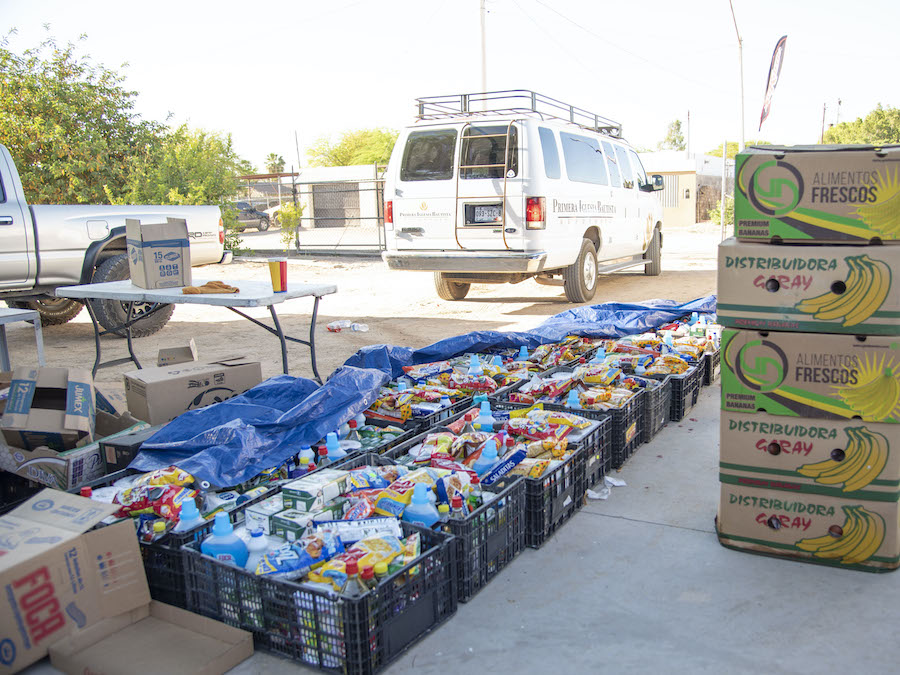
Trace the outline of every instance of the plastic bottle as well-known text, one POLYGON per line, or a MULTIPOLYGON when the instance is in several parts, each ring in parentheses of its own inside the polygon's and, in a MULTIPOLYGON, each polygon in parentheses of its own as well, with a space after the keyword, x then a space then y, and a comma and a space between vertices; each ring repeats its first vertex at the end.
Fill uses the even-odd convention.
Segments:
POLYGON ((699 319, 699 317, 698 312, 695 311, 691 313, 691 314, 689 322, 689 325, 693 325, 697 323, 699 319))
POLYGON ((375 578, 377 583, 381 583, 388 575, 388 564, 383 561, 374 564, 374 572, 375 578))
POLYGON ((451 413, 452 402, 448 395, 444 394, 440 399, 441 413, 439 416, 439 419, 446 419, 450 417, 451 413))
POLYGON ((365 414, 361 412, 354 418, 356 420, 358 429, 366 425, 367 421, 365 414))
POLYGON ((492 414, 489 401, 485 400, 480 403, 480 411, 478 417, 474 420, 473 424, 474 430, 492 434, 495 421, 495 419, 492 414))
POLYGON ((503 365, 503 360, 501 356, 499 355, 495 355, 492 361, 492 366, 502 368, 504 364, 503 365))
POLYGON ((401 392, 406 390, 407 388, 407 383, 403 380, 401 380, 397 382, 397 391, 401 392))
POLYGON ((339 426, 338 432, 339 438, 345 438, 349 432, 350 428, 349 428, 349 422, 345 422, 339 426))
POLYGON ((348 421, 349 431, 345 438, 346 440, 359 442, 361 441, 360 436, 358 430, 358 425, 355 419, 352 419, 348 421))
POLYGON ((241 567, 246 564, 249 554, 246 544, 235 534, 227 513, 220 512, 216 514, 212 533, 204 539, 201 545, 201 552, 212 557, 223 563, 241 567))
POLYGON ((368 589, 364 586, 359 577, 358 561, 353 560, 346 561, 345 570, 347 578, 339 593, 349 597, 358 597, 368 592, 368 589))
POLYGON ((566 408, 581 409, 582 407, 578 394, 577 390, 571 389, 569 391, 567 399, 565 405, 566 408))
POLYGON ((363 323, 359 323, 353 322, 350 327, 351 331, 356 332, 367 332, 369 329, 368 325, 363 323))
POLYGON ((306 469, 306 474, 311 473, 317 469, 315 462, 311 461, 307 464, 306 469))
POLYGON ((484 502, 480 482, 480 478, 478 476, 471 478, 470 485, 470 493, 468 498, 468 502, 470 507, 470 511, 473 511, 481 506, 484 502))
POLYGON ((331 462, 328 456, 328 450, 326 446, 323 445, 318 447, 318 455, 317 468, 322 468, 326 466, 331 463, 331 462))
POLYGON ((468 372, 469 376, 479 377, 483 375, 483 369, 481 364, 476 354, 471 354, 468 372))
POLYGON ((336 432, 329 432, 326 436, 326 443, 327 457, 330 463, 334 463, 346 457, 347 453, 341 446, 336 432))
POLYGON ((352 322, 348 320, 337 320, 339 321, 334 321, 326 325, 327 330, 331 332, 339 332, 343 329, 351 328, 352 322))
POLYGON ((606 352, 605 348, 601 346, 595 353, 591 361, 591 362, 596 363, 602 363, 606 357, 606 352))
POLYGON ((479 476, 482 476, 495 466, 499 458, 498 457, 496 442, 494 439, 489 439, 485 444, 478 459, 471 465, 471 469, 479 476))
POLYGON ((480 392, 473 397, 473 404, 476 406, 480 406, 482 402, 488 401, 488 397, 486 393, 480 392))
POLYGON ((437 509, 428 497, 429 487, 424 483, 416 483, 410 504, 404 510, 402 516, 402 520, 410 523, 419 525, 430 528, 434 526, 439 520, 439 513, 437 509))
POLYGON ((269 541, 260 527, 251 531, 250 541, 247 543, 248 557, 244 567, 247 570, 255 573, 259 563, 269 549, 269 541))
POLYGON ((646 372, 646 368, 640 363, 639 363, 635 366, 634 371, 635 375, 642 375, 646 372))
POLYGON ((305 468, 310 462, 315 460, 315 454, 310 446, 305 445, 300 448, 298 465, 305 469, 305 468))
POLYGON ((179 521, 172 531, 178 533, 188 531, 206 522, 200 513, 194 499, 187 499, 182 503, 179 517, 179 521))
POLYGON ((517 358, 518 361, 524 361, 528 360, 528 350, 523 344, 520 348, 517 358))
POLYGON ((462 520, 466 518, 467 513, 463 506, 462 496, 459 494, 455 494, 451 499, 451 505, 450 518, 453 519, 462 520))
POLYGON ((91 498, 93 491, 91 487, 85 486, 86 487, 81 487, 79 492, 80 496, 87 498, 91 498))
POLYGON ((372 565, 364 565, 360 572, 360 581, 367 590, 373 590, 377 587, 378 583, 375 577, 374 568, 372 565))
POLYGON ((449 520, 450 514, 450 507, 447 503, 438 505, 439 520, 441 523, 445 523, 449 520))

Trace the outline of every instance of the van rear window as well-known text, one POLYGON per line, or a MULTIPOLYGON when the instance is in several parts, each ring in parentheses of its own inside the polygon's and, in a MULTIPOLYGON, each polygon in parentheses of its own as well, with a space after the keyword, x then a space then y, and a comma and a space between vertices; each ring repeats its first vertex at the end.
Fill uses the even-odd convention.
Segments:
POLYGON ((453 159, 457 135, 456 130, 446 130, 413 131, 408 137, 404 151, 400 174, 400 181, 446 180, 452 178, 453 164, 453 159))
POLYGON ((603 140, 602 146, 607 159, 609 168, 611 183, 612 187, 621 187, 622 185, 617 159, 611 143, 603 140))
POLYGON ((553 132, 550 128, 538 127, 544 163, 545 173, 548 178, 557 179, 561 177, 561 170, 558 150, 553 132))
POLYGON ((603 185, 609 184, 605 160, 596 139, 564 132, 560 132, 567 173, 570 180, 603 185))
POLYGON ((517 130, 515 126, 470 126, 465 128, 462 140, 462 158, 460 164, 460 177, 464 179, 489 178, 503 178, 505 169, 509 178, 518 175, 517 130), (504 148, 507 148, 507 159, 504 163, 504 148))

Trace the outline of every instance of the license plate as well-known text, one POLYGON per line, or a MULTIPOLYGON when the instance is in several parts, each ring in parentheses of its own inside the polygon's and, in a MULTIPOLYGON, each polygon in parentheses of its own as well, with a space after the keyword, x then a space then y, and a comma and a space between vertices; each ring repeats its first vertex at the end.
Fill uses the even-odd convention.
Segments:
POLYGON ((474 208, 474 223, 490 223, 499 222, 501 219, 501 207, 498 205, 476 205, 474 208))

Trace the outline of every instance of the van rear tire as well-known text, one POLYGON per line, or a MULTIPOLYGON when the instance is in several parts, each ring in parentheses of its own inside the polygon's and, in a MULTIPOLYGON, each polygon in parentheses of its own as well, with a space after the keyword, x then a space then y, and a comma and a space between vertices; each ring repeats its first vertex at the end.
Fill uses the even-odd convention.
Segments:
POLYGON ((643 257, 651 262, 645 265, 644 270, 645 275, 650 276, 658 276, 661 272, 661 234, 658 228, 655 228, 649 246, 643 257))
POLYGON ((444 300, 461 300, 465 298, 470 289, 471 284, 458 282, 449 281, 444 278, 443 273, 434 272, 434 282, 437 293, 440 298, 444 300))
POLYGON ((591 301, 595 297, 598 280, 596 248, 591 240, 584 238, 581 250, 575 263, 565 269, 563 273, 565 296, 571 303, 583 303, 591 301))

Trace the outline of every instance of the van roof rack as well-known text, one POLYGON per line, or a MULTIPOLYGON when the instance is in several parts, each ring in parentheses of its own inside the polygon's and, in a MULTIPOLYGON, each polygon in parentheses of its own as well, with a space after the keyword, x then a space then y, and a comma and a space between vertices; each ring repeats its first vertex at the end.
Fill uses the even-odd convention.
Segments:
POLYGON ((622 131, 621 124, 602 116, 529 90, 503 90, 416 98, 418 112, 416 116, 418 120, 434 120, 461 117, 476 117, 499 114, 536 116, 542 119, 554 119, 574 124, 580 127, 620 138, 622 131))

